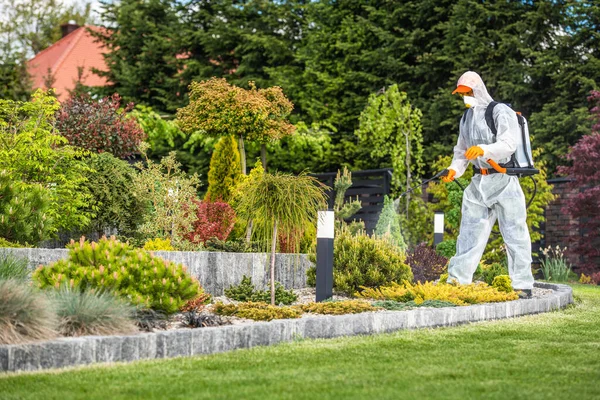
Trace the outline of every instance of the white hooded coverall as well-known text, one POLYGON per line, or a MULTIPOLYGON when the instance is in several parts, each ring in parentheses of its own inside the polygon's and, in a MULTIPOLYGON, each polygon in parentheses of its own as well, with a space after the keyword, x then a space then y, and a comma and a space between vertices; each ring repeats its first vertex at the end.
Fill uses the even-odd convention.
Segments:
MULTIPOLYGON (((492 228, 497 218, 501 233, 507 248, 508 266, 513 288, 518 289, 531 289, 534 281, 531 270, 531 241, 526 221, 527 215, 525 198, 517 177, 499 173, 488 175, 475 174, 463 195, 461 224, 456 249, 456 255, 451 258, 448 269, 448 281, 455 279, 461 284, 471 283, 473 275, 480 261, 488 240, 492 228)), ((462 75, 457 85, 464 85, 472 88, 476 102, 466 113, 465 117, 461 119, 459 136, 450 168, 456 171, 455 179, 463 175, 470 161, 477 168, 492 168, 485 160, 491 159, 499 163, 506 163, 515 151, 520 128, 514 111, 504 104, 497 104, 492 114, 498 131, 495 139, 485 120, 485 111, 488 104, 493 101, 479 75, 469 71, 462 75), (472 160, 465 158, 465 152, 472 146, 479 146, 484 152, 483 156, 472 160)))

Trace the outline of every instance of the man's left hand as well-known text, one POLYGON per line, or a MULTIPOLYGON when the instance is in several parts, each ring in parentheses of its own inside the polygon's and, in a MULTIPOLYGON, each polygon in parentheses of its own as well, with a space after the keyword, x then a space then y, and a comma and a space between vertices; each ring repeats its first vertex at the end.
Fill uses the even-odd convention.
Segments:
POLYGON ((480 157, 484 155, 484 151, 478 146, 472 146, 466 151, 465 155, 467 159, 472 160, 478 157, 480 157))

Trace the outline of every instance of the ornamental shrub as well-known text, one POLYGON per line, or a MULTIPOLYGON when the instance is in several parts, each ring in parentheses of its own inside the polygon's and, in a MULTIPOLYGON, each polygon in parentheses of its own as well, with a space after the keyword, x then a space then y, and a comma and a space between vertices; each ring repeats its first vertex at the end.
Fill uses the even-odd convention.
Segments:
POLYGON ((26 283, 9 279, 0 281, 0 344, 16 344, 30 341, 51 339, 57 335, 58 318, 51 302, 45 295, 26 283))
MULTIPOLYGON (((226 296, 234 300, 243 302, 247 301, 256 302, 270 302, 271 296, 270 292, 265 290, 257 290, 252 283, 251 278, 244 275, 240 284, 238 285, 232 286, 224 291, 226 296)), ((275 281, 275 304, 291 305, 290 304, 297 300, 297 295, 291 290, 286 290, 281 283, 275 281)))
POLYGON ((512 285, 512 281, 508 275, 499 275, 494 278, 491 286, 502 292, 504 292, 509 293, 513 291, 512 285))
POLYGON ((96 215, 91 221, 90 228, 101 235, 108 229, 116 229, 122 235, 134 235, 137 228, 142 222, 145 210, 143 202, 131 192, 132 183, 137 170, 127 162, 119 159, 109 153, 93 154, 85 161, 92 170, 88 175, 88 181, 85 185, 92 195, 93 200, 90 204, 89 209, 94 211, 96 215))
POLYGON ((184 238, 193 243, 204 243, 211 238, 215 238, 222 241, 226 240, 233 229, 236 221, 236 213, 228 203, 220 202, 200 201, 196 199, 191 200, 195 205, 196 220, 192 224, 192 231, 186 234, 184 238))
POLYGON ((37 244, 42 241, 50 238, 54 230, 49 214, 51 199, 51 195, 48 190, 37 184, 28 184, 15 180, 5 171, 0 171, 0 237, 6 240, 23 244, 37 244))
POLYGON ((346 314, 353 314, 372 311, 376 311, 379 309, 365 301, 359 300, 345 300, 343 301, 313 302, 297 306, 297 308, 301 309, 303 312, 319 314, 339 315, 346 314))
POLYGON ((397 246, 386 239, 375 236, 369 236, 363 233, 355 236, 351 235, 348 231, 343 229, 335 238, 334 243, 334 286, 336 290, 350 294, 356 292, 361 286, 376 287, 398 281, 407 280, 412 281, 413 275, 405 261, 405 255, 397 246))
POLYGON ((572 197, 567 198, 562 212, 574 219, 579 221, 579 227, 585 236, 584 240, 580 236, 572 237, 568 252, 575 257, 582 257, 581 263, 577 266, 580 271, 591 273, 600 271, 600 217, 600 172, 596 164, 600 150, 600 91, 593 91, 589 98, 595 105, 591 110, 594 123, 592 130, 592 134, 583 136, 574 146, 570 147, 569 152, 566 157, 571 164, 570 166, 562 166, 558 168, 559 173, 569 176, 572 180, 567 186, 572 189, 577 189, 576 194, 572 197))
POLYGON ((375 233, 380 236, 386 235, 390 235, 392 241, 401 249, 405 251, 407 247, 401 232, 399 217, 395 209, 393 201, 386 195, 384 198, 384 205, 379 217, 375 230, 375 233))
POLYGON ((240 157, 236 140, 231 136, 224 136, 216 144, 211 158, 208 176, 208 190, 204 199, 205 201, 214 202, 218 201, 227 202, 231 201, 235 187, 239 182, 241 174, 242 176, 240 157))
POLYGON ((157 239, 151 239, 147 240, 144 244, 143 249, 149 251, 175 251, 169 239, 155 238, 157 239))
POLYGON ((508 268, 500 263, 493 263, 489 265, 487 264, 481 264, 481 272, 480 279, 489 285, 492 285, 495 278, 502 275, 508 275, 508 268))
POLYGON ((400 302, 407 302, 412 300, 417 304, 422 304, 428 300, 438 300, 447 301, 459 306, 473 304, 492 302, 501 302, 518 299, 518 295, 514 292, 506 293, 499 290, 484 283, 475 283, 466 285, 438 284, 431 282, 411 284, 410 282, 404 280, 403 284, 393 283, 389 285, 378 288, 369 288, 361 287, 362 291, 354 294, 360 298, 383 300, 394 300, 400 302))
POLYGON ((456 253, 456 240, 452 239, 448 239, 439 243, 436 247, 436 251, 439 255, 448 259, 452 258, 456 253))
POLYGON ((284 307, 275 306, 262 302, 250 302, 235 304, 230 304, 226 305, 220 302, 219 302, 214 305, 214 312, 219 315, 232 316, 260 321, 269 321, 275 319, 279 319, 300 318, 302 312, 296 308, 284 306, 284 307))
POLYGON ((447 258, 436 253, 436 251, 425 243, 421 243, 407 254, 406 262, 412 270, 415 282, 420 282, 433 281, 439 278, 447 269, 448 260, 447 258))
POLYGON ((401 302, 390 300, 380 300, 372 302, 372 306, 377 307, 383 308, 387 310, 395 310, 399 311, 413 308, 422 307, 440 308, 447 307, 455 307, 456 305, 452 302, 440 300, 425 300, 419 304, 415 303, 415 301, 401 302))
POLYGON ((128 244, 122 243, 113 238, 103 238, 98 242, 89 243, 82 237, 78 243, 72 242, 67 246, 70 250, 68 259, 58 261, 46 267, 40 266, 32 276, 40 288, 53 287, 58 288, 64 284, 85 290, 94 288, 111 290, 117 295, 136 305, 141 305, 167 313, 174 313, 189 300, 198 297, 203 291, 198 281, 188 273, 184 266, 154 256, 144 250, 131 248, 128 244))
POLYGON ((121 98, 117 93, 110 97, 106 97, 99 101, 94 100, 87 95, 75 96, 62 103, 60 110, 56 113, 56 127, 61 134, 68 139, 70 144, 86 149, 94 153, 108 152, 119 158, 125 158, 135 153, 140 143, 146 136, 136 120, 127 114, 133 109, 133 102, 121 109, 121 98))

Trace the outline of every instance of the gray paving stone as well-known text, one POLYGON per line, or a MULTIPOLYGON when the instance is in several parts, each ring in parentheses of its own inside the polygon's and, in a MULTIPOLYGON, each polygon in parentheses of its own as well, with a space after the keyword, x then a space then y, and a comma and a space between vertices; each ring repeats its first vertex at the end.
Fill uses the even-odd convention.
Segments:
POLYGON ((40 369, 41 363, 41 355, 42 345, 31 344, 15 345, 10 350, 10 359, 8 367, 10 371, 31 371, 40 369))

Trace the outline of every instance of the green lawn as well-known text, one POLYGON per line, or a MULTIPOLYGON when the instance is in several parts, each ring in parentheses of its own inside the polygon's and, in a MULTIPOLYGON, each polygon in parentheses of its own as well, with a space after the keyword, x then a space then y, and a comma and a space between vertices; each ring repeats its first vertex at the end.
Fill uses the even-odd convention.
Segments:
POLYGON ((576 304, 562 311, 501 321, 479 323, 461 327, 399 332, 392 334, 324 340, 306 340, 270 347, 236 351, 218 355, 97 367, 87 367, 56 372, 0 375, 0 399, 102 399, 264 399, 271 398, 294 399, 477 399, 481 398, 516 399, 600 399, 600 287, 574 285, 576 304))

